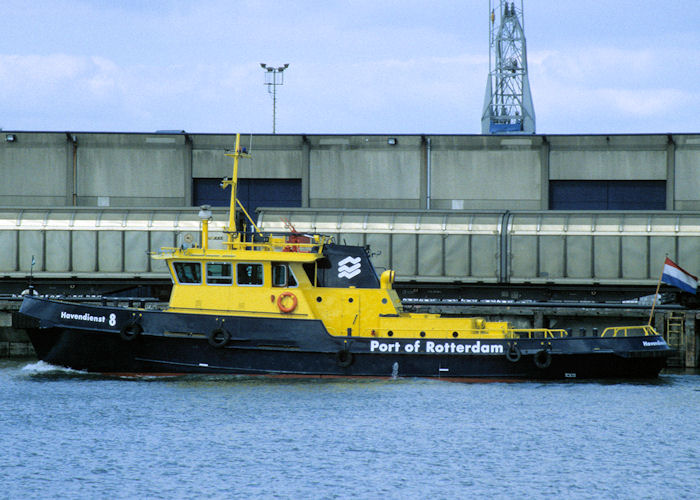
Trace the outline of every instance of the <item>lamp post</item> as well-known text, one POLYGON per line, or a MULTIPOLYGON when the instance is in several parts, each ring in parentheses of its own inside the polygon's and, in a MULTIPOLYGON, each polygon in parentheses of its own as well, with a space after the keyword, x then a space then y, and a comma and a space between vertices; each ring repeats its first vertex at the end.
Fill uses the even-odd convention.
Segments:
POLYGON ((273 104, 273 134, 276 134, 276 86, 284 84, 284 72, 290 65, 287 63, 279 67, 268 66, 264 63, 260 63, 260 65, 265 72, 265 84, 268 88, 268 93, 272 96, 273 104))

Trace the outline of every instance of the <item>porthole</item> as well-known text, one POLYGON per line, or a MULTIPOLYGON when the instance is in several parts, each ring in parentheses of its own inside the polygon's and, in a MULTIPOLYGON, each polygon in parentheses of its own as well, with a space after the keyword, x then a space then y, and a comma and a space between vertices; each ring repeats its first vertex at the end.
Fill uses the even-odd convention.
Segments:
POLYGON ((393 330, 392 332, 391 330, 387 332, 387 334, 389 337, 393 336, 394 332, 393 334, 393 330))
POLYGON ((421 331, 420 334, 421 337, 425 337, 426 333, 423 331, 421 331))
POLYGON ((351 297, 348 299, 349 303, 351 303, 355 300, 351 297))
POLYGON ((454 331, 452 334, 452 336, 456 338, 459 335, 458 332, 454 331))
POLYGON ((316 299, 316 301, 320 303, 321 301, 322 303, 322 297, 318 296, 316 299))
POLYGON ((386 304, 388 302, 386 298, 383 298, 382 301, 383 304, 386 304))

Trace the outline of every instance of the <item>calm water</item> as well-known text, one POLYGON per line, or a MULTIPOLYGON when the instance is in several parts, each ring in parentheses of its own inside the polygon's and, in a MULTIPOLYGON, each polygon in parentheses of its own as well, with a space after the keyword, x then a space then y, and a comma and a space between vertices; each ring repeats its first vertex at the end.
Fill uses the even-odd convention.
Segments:
POLYGON ((425 380, 278 380, 202 376, 168 379, 115 379, 55 369, 42 363, 0 361, 0 440, 1 448, 0 498, 542 498, 699 498, 700 488, 700 375, 663 375, 658 381, 643 383, 600 383, 594 382, 465 384, 425 380))

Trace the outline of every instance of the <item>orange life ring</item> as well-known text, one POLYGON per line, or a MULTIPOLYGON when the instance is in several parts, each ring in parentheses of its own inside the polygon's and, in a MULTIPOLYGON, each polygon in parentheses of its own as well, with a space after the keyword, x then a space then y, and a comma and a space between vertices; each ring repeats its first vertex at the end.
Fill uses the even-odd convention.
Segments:
POLYGON ((281 312, 285 313, 289 313, 293 311, 297 307, 298 301, 296 296, 292 292, 286 291, 281 293, 278 297, 277 301, 277 305, 281 312), (291 304, 287 305, 284 305, 283 301, 285 297, 291 297, 291 304))

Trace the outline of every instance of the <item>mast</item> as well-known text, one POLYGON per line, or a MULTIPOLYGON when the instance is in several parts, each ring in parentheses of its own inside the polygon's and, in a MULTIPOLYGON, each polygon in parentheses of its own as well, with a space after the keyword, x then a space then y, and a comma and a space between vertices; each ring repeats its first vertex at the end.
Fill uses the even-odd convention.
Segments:
POLYGON ((250 157, 244 149, 240 147, 240 133, 236 133, 236 137, 234 151, 233 153, 225 153, 225 155, 234 158, 232 179, 224 179, 221 184, 222 188, 231 187, 229 214, 229 221, 227 230, 228 234, 228 242, 231 246, 235 241, 240 241, 240 235, 236 226, 236 209, 237 199, 237 184, 239 160, 241 157, 248 158, 250 157))

